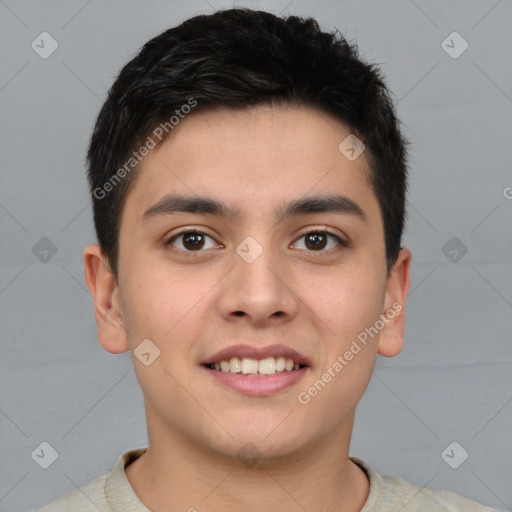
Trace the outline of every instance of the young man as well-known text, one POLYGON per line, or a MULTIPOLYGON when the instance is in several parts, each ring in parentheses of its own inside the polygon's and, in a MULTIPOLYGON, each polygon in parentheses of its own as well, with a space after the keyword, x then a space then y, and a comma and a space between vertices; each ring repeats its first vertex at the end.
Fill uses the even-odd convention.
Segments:
POLYGON ((98 118, 88 153, 90 183, 98 242, 84 250, 85 275, 94 303, 100 343, 110 353, 130 352, 145 401, 149 447, 125 452, 111 471, 45 507, 42 511, 305 511, 314 512, 399 511, 492 511, 452 492, 423 490, 401 479, 380 475, 362 460, 348 455, 356 407, 370 380, 377 353, 391 358, 402 349, 405 305, 410 279, 411 251, 401 246, 407 177, 406 145, 379 70, 359 60, 356 49, 339 36, 321 32, 314 21, 237 8, 193 18, 153 39, 120 73, 98 118))

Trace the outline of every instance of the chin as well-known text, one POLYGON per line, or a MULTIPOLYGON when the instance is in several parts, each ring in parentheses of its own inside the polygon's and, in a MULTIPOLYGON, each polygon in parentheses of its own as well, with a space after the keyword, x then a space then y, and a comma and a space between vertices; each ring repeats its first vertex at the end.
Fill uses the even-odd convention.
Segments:
POLYGON ((288 428, 280 428, 284 426, 275 427, 280 423, 279 422, 265 425, 262 430, 257 431, 253 428, 245 429, 239 427, 236 431, 230 430, 232 437, 225 435, 225 442, 212 441, 212 448, 220 455, 236 458, 245 464, 246 460, 260 460, 260 465, 265 462, 278 462, 281 458, 286 457, 289 461, 289 457, 308 444, 309 438, 305 432, 293 432, 288 428))

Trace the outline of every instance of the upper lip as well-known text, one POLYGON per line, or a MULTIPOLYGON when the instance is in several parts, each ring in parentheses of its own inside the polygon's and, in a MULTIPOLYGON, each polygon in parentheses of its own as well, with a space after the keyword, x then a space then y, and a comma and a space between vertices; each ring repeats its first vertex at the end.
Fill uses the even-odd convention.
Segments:
POLYGON ((310 366, 309 360, 304 356, 292 348, 277 344, 270 345, 262 347, 258 347, 245 344, 239 344, 230 346, 215 353, 201 364, 210 364, 224 360, 229 360, 234 357, 243 358, 248 358, 260 360, 270 357, 282 357, 293 360, 295 364, 310 366))

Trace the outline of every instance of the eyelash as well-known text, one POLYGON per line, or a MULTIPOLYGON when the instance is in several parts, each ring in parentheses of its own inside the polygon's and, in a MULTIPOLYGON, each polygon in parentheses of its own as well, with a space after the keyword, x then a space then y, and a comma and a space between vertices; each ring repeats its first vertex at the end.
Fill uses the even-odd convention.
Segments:
MULTIPOLYGON (((163 246, 170 247, 174 250, 189 253, 199 253, 206 251, 202 249, 195 251, 179 249, 172 246, 172 243, 181 236, 188 234, 199 234, 207 237, 213 239, 211 236, 199 230, 189 229, 185 229, 175 234, 165 242, 163 246)), ((333 250, 342 250, 342 248, 348 248, 349 244, 344 240, 335 234, 327 230, 314 229, 303 234, 296 240, 298 240, 309 235, 316 234, 326 235, 329 237, 334 238, 338 243, 340 245, 333 250)), ((323 250, 324 249, 316 251, 312 250, 306 251, 312 253, 323 253, 328 252, 333 249, 323 250)))

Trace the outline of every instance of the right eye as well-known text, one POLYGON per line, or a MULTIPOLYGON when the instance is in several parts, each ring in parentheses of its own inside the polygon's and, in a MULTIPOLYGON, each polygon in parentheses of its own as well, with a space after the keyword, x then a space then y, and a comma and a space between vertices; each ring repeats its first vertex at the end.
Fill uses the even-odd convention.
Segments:
POLYGON ((213 248, 218 246, 212 237, 202 232, 196 230, 188 230, 184 230, 174 235, 163 244, 166 246, 172 246, 180 250, 187 252, 201 252, 202 249, 206 249, 213 248), (214 242, 209 247, 205 247, 207 238, 214 242), (174 245, 176 241, 178 241, 178 245, 174 245))

